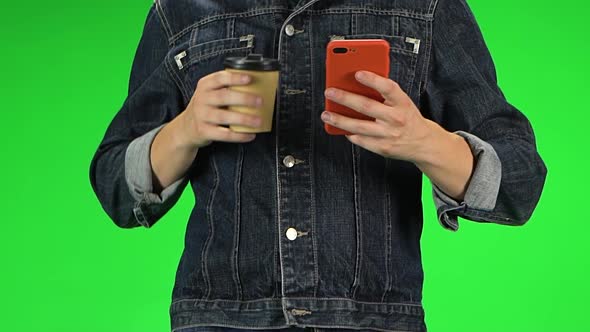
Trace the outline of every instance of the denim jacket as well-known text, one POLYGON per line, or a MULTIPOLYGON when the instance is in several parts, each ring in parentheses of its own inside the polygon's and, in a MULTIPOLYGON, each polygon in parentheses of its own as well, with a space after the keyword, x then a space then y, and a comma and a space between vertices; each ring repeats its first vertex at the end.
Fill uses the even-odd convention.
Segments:
POLYGON ((331 327, 388 331, 426 331, 422 301, 423 273, 420 246, 423 218, 421 197, 422 174, 413 163, 383 157, 350 143, 345 137, 326 135, 320 115, 324 109, 325 69, 325 47, 331 39, 383 38, 391 44, 389 77, 400 84, 425 117, 466 139, 477 161, 463 201, 456 201, 432 184, 432 192, 440 225, 456 232, 459 218, 482 222, 521 226, 529 219, 541 195, 547 170, 537 151, 533 130, 527 118, 506 100, 497 83, 494 65, 475 19, 465 0, 240 0, 156 0, 149 12, 132 66, 127 97, 107 129, 90 165, 90 182, 105 212, 120 228, 151 227, 173 207, 189 181, 196 200, 187 225, 184 250, 179 263, 170 308, 172 330, 195 326, 223 326, 250 329, 279 328, 290 326, 331 327), (157 194, 153 192, 149 154, 151 143, 158 131, 186 108, 200 77, 223 69, 223 58, 257 53, 280 59, 281 69, 272 132, 257 135, 254 141, 242 144, 217 142, 201 149, 186 175, 157 194))

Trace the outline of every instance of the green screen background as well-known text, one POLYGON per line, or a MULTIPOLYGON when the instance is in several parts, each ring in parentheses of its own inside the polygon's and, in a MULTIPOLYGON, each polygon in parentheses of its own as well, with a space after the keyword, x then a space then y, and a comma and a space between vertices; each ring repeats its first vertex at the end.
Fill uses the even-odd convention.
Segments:
MULTIPOLYGON (((182 249, 185 226, 194 199, 188 186, 179 203, 153 229, 117 229, 101 208, 91 188, 88 175, 89 163, 105 130, 125 98, 131 63, 151 1, 51 1, 5 2, 0 27, 1 158, 0 287, 0 331, 169 331, 168 311, 174 277, 182 249)), ((515 331, 589 331, 587 310, 590 240, 587 208, 588 130, 588 46, 587 3, 580 0, 556 3, 547 1, 469 0, 495 62, 500 86, 509 101, 529 117, 535 131, 539 150, 549 169, 544 192, 531 220, 523 227, 511 227, 460 220, 460 230, 455 233, 444 230, 437 221, 427 177, 423 192, 425 223, 422 241, 425 273, 424 302, 429 331, 515 331)))

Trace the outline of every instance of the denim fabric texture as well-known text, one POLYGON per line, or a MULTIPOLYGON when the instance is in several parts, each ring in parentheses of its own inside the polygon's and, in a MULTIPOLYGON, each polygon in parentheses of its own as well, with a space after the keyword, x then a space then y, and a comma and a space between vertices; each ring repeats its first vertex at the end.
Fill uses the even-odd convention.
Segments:
POLYGON ((422 299, 423 274, 420 245, 423 221, 422 202, 422 174, 413 163, 383 157, 350 143, 345 137, 326 135, 320 115, 324 109, 325 49, 331 38, 383 38, 391 44, 391 69, 389 75, 409 95, 425 117, 464 138, 476 157, 476 166, 464 200, 459 203, 433 185, 432 192, 441 226, 456 232, 459 218, 480 222, 520 226, 529 220, 541 195, 547 171, 537 151, 534 132, 526 116, 507 101, 497 84, 494 64, 475 19, 465 0, 308 0, 294 1, 272 0, 156 0, 149 11, 132 66, 127 97, 107 129, 90 164, 90 183, 104 210, 119 228, 151 227, 174 206, 189 182, 196 200, 187 224, 184 249, 179 263, 170 306, 171 330, 176 332, 213 331, 214 326, 247 330, 299 328, 426 332, 422 299), (223 69, 223 60, 229 56, 245 56, 250 52, 280 59, 281 71, 272 132, 257 135, 254 141, 243 144, 217 142, 200 149, 187 175, 156 195, 151 184, 150 145, 158 131, 186 108, 200 78, 223 69), (285 234, 292 227, 298 236, 291 241, 285 234), (286 157, 294 158, 294 164, 283 161, 286 157))
POLYGON ((353 329, 331 328, 302 327, 288 327, 280 329, 268 329, 262 330, 229 328, 216 326, 200 326, 196 327, 183 328, 179 330, 176 330, 176 332, 254 332, 258 331, 273 332, 370 332, 376 330, 364 329, 353 329))

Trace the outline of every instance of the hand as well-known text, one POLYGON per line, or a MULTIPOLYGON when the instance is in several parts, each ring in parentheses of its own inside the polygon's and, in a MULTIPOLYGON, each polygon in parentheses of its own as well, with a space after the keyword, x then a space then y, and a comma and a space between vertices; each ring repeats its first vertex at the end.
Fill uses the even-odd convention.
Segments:
POLYGON ((225 109, 221 107, 233 105, 247 106, 256 108, 262 105, 261 97, 251 94, 231 90, 227 87, 234 85, 245 85, 251 82, 251 76, 234 73, 222 70, 203 77, 198 82, 194 93, 185 111, 178 116, 182 116, 182 141, 189 146, 199 148, 210 144, 214 141, 235 142, 249 142, 255 138, 255 134, 245 133, 238 133, 219 125, 238 125, 252 127, 258 127, 261 123, 260 116, 245 114, 225 109))
POLYGON ((437 129, 433 122, 424 118, 409 96, 404 92, 398 84, 392 80, 367 71, 358 71, 355 77, 359 82, 379 92, 386 101, 382 103, 364 96, 334 88, 330 88, 325 91, 326 97, 333 101, 376 119, 375 121, 361 120, 330 112, 322 112, 322 118, 324 122, 352 133, 345 136, 349 141, 386 158, 392 158, 417 162, 427 141, 437 129))

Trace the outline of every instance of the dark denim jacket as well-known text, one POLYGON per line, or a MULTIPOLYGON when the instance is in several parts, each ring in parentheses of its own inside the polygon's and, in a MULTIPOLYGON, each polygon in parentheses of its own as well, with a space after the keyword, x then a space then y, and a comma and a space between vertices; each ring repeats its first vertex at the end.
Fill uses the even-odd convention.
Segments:
POLYGON ((433 194, 441 226, 457 231, 457 218, 519 226, 529 220, 542 191, 547 169, 537 152, 533 130, 527 118, 507 101, 497 85, 494 65, 475 20, 465 0, 307 0, 295 1, 273 0, 157 0, 149 12, 133 64, 127 98, 109 126, 90 166, 90 178, 94 191, 107 214, 120 227, 152 226, 176 203, 189 180, 197 201, 188 221, 184 250, 179 264, 170 309, 172 330, 193 326, 224 326, 242 328, 278 328, 290 326, 361 328, 389 331, 426 331, 422 299, 423 272, 421 263, 420 240, 423 219, 421 198, 422 174, 413 163, 382 157, 350 143, 346 138, 326 135, 320 116, 323 109, 325 46, 331 38, 385 38, 391 45, 391 79, 397 81, 425 116, 466 139, 478 161, 464 200, 458 203, 433 185, 433 194), (159 196, 152 191, 149 146, 158 130, 185 109, 200 77, 222 69, 225 56, 243 56, 251 52, 279 58, 282 66, 272 133, 258 134, 253 142, 242 144, 216 142, 200 150, 187 175, 168 187, 159 196))

